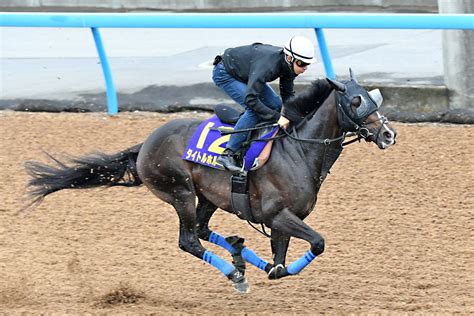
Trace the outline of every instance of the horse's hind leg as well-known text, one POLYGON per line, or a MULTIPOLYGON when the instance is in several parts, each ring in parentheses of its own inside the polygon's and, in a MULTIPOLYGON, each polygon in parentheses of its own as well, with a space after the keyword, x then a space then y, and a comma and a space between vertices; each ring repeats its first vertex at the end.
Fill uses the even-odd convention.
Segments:
POLYGON ((200 238, 207 241, 209 240, 209 237, 212 232, 209 228, 209 223, 210 219, 213 215, 217 209, 217 206, 216 206, 206 199, 202 197, 199 197, 197 208, 196 210, 197 214, 197 233, 200 238))
POLYGON ((180 226, 179 247, 183 250, 193 255, 210 264, 219 270, 233 282, 234 287, 238 292, 243 293, 248 292, 248 285, 243 274, 235 267, 212 252, 205 249, 200 243, 197 232, 197 224, 195 202, 194 194, 190 192, 185 192, 180 199, 177 195, 172 203, 178 214, 180 226))
POLYGON ((204 248, 201 244, 197 234, 196 196, 190 164, 180 158, 184 148, 183 140, 188 136, 182 134, 190 131, 190 121, 177 121, 168 124, 167 128, 159 128, 146 140, 142 146, 137 159, 137 171, 140 178, 147 187, 158 197, 174 207, 178 215, 180 228, 179 247, 183 250, 210 264, 219 270, 232 281, 236 290, 240 292, 248 292, 248 285, 242 273, 231 264, 204 248))
MULTIPOLYGON (((230 243, 225 238, 210 230, 209 225, 210 219, 215 212, 217 207, 205 198, 201 196, 199 199, 197 207, 197 234, 200 239, 213 243, 225 249, 232 255, 233 259, 233 264, 244 276, 245 272, 245 262, 241 255, 241 251, 236 247, 230 243)), ((243 247, 243 240, 242 245, 243 247)))
POLYGON ((202 196, 199 200, 197 208, 197 233, 199 238, 215 244, 227 250, 232 256, 233 260, 233 264, 244 276, 246 267, 244 258, 242 256, 242 252, 244 239, 237 236, 232 236, 226 238, 210 230, 209 225, 210 219, 215 212, 217 207, 202 196))
POLYGON ((197 231, 199 238, 215 244, 227 250, 233 256, 233 262, 237 269, 243 273, 245 270, 245 261, 268 273, 273 266, 258 256, 250 249, 244 246, 244 239, 236 236, 225 237, 211 230, 208 225, 211 218, 217 208, 216 206, 203 197, 200 197, 197 209, 197 231))

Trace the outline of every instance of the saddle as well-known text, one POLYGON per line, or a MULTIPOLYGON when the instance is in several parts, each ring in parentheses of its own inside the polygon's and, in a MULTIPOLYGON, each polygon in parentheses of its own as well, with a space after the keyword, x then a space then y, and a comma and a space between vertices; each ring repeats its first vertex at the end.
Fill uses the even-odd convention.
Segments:
MULTIPOLYGON (((246 171, 258 169, 266 163, 270 155, 273 141, 265 141, 266 139, 274 137, 278 133, 278 129, 270 126, 273 122, 262 122, 256 125, 256 130, 251 132, 248 138, 243 145, 241 157, 243 161, 243 166, 246 171), (258 129, 258 127, 269 126, 264 128, 258 129)), ((223 104, 220 104, 215 107, 216 116, 223 122, 234 125, 236 124, 242 112, 223 104)))
POLYGON ((219 104, 214 107, 214 112, 219 119, 224 123, 235 125, 243 112, 239 111, 234 108, 224 104, 219 104))

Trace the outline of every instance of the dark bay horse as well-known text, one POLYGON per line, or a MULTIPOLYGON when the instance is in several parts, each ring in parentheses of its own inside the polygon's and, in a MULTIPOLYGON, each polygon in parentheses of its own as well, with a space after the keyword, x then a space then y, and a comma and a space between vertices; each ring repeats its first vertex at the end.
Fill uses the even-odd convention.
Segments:
POLYGON ((377 100, 357 83, 351 71, 351 79, 341 82, 325 79, 315 81, 306 91, 289 101, 284 107, 284 115, 290 119, 295 127, 274 142, 271 157, 264 166, 248 173, 251 210, 256 222, 271 228, 271 245, 274 263, 268 263, 243 244, 243 239, 235 236, 225 238, 209 228, 208 224, 217 207, 232 213, 230 194, 230 173, 185 161, 181 158, 188 142, 200 122, 195 120, 181 119, 171 121, 157 129, 143 143, 113 155, 98 153, 73 159, 68 165, 53 158, 58 165, 51 166, 36 162, 28 162, 25 167, 32 178, 29 183, 29 193, 38 204, 46 195, 62 189, 120 185, 133 186, 144 184, 158 197, 174 207, 179 217, 179 247, 218 269, 232 281, 237 292, 247 292, 249 287, 244 275, 246 261, 267 273, 270 280, 297 274, 323 252, 325 244, 322 236, 302 221, 312 212, 316 203, 318 191, 329 169, 339 156, 346 133, 350 132, 368 141, 374 142, 381 150, 395 143, 396 132, 378 111, 381 99, 377 100), (285 260, 291 236, 309 242, 309 250, 299 259, 287 266, 285 260), (202 247, 200 239, 216 244, 226 249, 232 254, 233 262, 229 262, 202 247))

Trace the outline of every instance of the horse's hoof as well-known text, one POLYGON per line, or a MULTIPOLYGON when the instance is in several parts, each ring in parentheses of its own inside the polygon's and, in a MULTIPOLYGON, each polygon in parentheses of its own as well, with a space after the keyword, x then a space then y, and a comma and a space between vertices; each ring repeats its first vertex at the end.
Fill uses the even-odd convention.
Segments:
POLYGON ((228 276, 229 280, 231 280, 233 285, 235 289, 238 293, 248 293, 249 291, 249 286, 243 274, 238 269, 234 269, 228 276))
POLYGON ((286 276, 289 275, 287 268, 280 264, 271 269, 268 273, 268 278, 272 280, 278 279, 286 276))
POLYGON ((234 289, 238 292, 236 293, 243 294, 248 293, 250 292, 250 288, 248 283, 245 278, 241 281, 236 283, 233 283, 234 289))

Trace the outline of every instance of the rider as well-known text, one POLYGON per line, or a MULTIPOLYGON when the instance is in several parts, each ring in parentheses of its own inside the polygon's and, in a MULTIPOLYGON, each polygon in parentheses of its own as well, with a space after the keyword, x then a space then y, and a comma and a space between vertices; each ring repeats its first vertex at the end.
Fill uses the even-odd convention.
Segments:
MULTIPOLYGON (((300 74, 304 73, 309 65, 315 62, 313 42, 302 36, 293 36, 286 43, 283 48, 260 43, 226 49, 223 55, 216 56, 214 61, 213 78, 214 83, 245 109, 235 126, 235 130, 253 128, 259 121, 275 121, 282 128, 288 128, 289 120, 280 114, 283 103, 294 95, 294 79, 300 74), (279 87, 281 99, 273 90, 268 83, 279 78, 279 87)), ((241 169, 235 155, 240 151, 242 143, 247 139, 249 132, 233 133, 222 155, 216 161, 230 171, 238 171, 241 169)))

